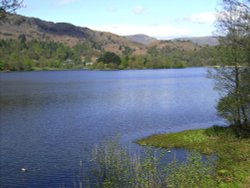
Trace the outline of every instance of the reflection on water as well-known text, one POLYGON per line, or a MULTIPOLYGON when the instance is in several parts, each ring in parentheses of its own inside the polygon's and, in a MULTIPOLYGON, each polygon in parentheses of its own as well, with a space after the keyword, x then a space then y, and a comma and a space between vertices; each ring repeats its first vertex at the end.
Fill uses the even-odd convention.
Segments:
POLYGON ((140 148, 132 143, 136 139, 156 133, 176 131, 194 128, 207 127, 217 123, 221 123, 216 114, 214 106, 218 96, 213 90, 213 81, 206 78, 206 70, 202 68, 188 68, 188 69, 117 71, 63 71, 4 73, 0 73, 0 95, 1 113, 0 118, 1 130, 0 155, 1 162, 0 187, 57 187, 64 181, 66 186, 72 185, 74 173, 78 168, 80 159, 87 163, 93 145, 100 143, 104 139, 120 136, 122 142, 130 144, 133 149, 140 148), (26 173, 21 172, 22 166, 30 170, 26 173))

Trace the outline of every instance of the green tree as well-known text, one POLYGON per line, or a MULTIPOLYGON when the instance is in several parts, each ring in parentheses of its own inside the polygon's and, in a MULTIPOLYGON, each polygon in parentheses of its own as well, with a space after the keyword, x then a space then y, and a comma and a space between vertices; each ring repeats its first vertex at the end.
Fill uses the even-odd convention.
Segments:
POLYGON ((128 56, 124 56, 126 57, 122 57, 121 60, 121 64, 119 65, 119 69, 122 69, 120 70, 128 68, 128 60, 129 60, 128 56))
POLYGON ((4 64, 1 60, 0 62, 0 71, 3 71, 4 69, 4 64))
POLYGON ((101 62, 103 62, 105 64, 112 64, 119 65, 121 62, 121 60, 119 56, 113 52, 106 52, 96 61, 101 62))
POLYGON ((93 64, 91 68, 97 70, 104 70, 106 68, 104 63, 102 62, 97 62, 93 64))
POLYGON ((216 81, 216 88, 221 92, 222 96, 217 106, 218 114, 227 119, 230 123, 234 125, 238 128, 240 128, 244 125, 249 126, 248 120, 250 112, 249 109, 249 95, 250 97, 249 88, 249 81, 248 83, 250 73, 249 68, 249 39, 250 35, 249 31, 250 21, 250 10, 249 5, 250 1, 247 1, 245 4, 238 0, 223 0, 223 10, 219 12, 219 16, 217 22, 217 27, 220 35, 224 36, 220 38, 220 68, 217 68, 213 75, 216 81))
POLYGON ((22 48, 27 48, 26 43, 26 38, 25 34, 21 34, 21 36, 20 34, 18 38, 19 40, 21 49, 22 48))

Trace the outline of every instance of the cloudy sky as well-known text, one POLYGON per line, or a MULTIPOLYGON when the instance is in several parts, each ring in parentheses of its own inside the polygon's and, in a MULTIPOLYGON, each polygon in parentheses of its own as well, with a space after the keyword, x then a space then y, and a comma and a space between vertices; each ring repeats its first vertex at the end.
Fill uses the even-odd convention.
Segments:
POLYGON ((205 36, 212 35, 215 30, 213 23, 215 19, 215 13, 219 3, 219 0, 44 0, 40 1, 30 0, 24 0, 25 7, 17 11, 18 14, 39 18, 47 21, 60 22, 67 22, 78 26, 87 27, 91 29, 102 31, 108 31, 120 35, 144 34, 162 39, 166 39, 178 37, 205 36))

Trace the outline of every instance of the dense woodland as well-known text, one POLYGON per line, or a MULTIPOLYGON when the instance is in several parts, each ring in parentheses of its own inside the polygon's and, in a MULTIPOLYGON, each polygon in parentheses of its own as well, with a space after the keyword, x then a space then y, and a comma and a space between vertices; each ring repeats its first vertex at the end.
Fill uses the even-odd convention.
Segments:
MULTIPOLYGON (((216 63, 213 57, 216 57, 216 49, 219 47, 211 46, 207 46, 192 50, 186 50, 178 48, 164 47, 159 49, 154 46, 148 48, 147 53, 143 55, 134 55, 133 50, 128 47, 123 49, 122 54, 117 54, 113 52, 103 51, 97 48, 97 44, 87 42, 83 42, 70 47, 68 45, 58 42, 50 41, 26 40, 26 36, 23 34, 18 36, 18 40, 10 39, 4 39, 0 40, 0 71, 20 71, 24 70, 28 71, 33 70, 62 69, 142 69, 176 68, 180 68, 194 66, 198 66, 215 65, 216 63), (114 59, 119 59, 118 61, 114 59)), ((168 43, 174 43, 174 41, 168 41, 168 43)))

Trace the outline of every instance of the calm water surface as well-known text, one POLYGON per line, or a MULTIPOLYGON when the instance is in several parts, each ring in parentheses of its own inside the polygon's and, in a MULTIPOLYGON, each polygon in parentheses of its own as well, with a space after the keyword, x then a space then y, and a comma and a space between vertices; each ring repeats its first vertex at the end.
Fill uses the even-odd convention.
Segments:
POLYGON ((181 130, 204 127, 223 123, 216 115, 215 106, 218 95, 213 89, 213 81, 206 78, 206 68, 190 68, 186 69, 115 71, 66 71, 32 72, 0 73, 0 137, 1 166, 0 173, 0 187, 58 187, 63 184, 67 187, 72 186, 75 173, 79 167, 80 160, 86 163, 93 147, 104 139, 109 139, 118 135, 123 143, 132 144, 134 140, 156 133, 179 131, 181 130), (25 173, 20 170, 24 167, 29 170, 25 173))

